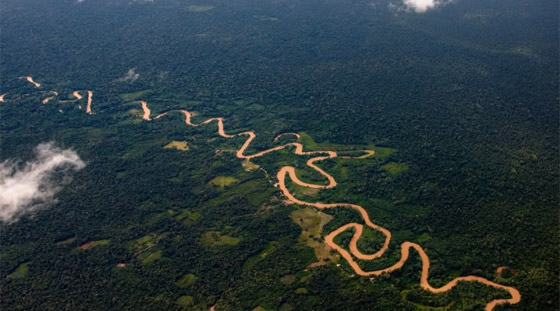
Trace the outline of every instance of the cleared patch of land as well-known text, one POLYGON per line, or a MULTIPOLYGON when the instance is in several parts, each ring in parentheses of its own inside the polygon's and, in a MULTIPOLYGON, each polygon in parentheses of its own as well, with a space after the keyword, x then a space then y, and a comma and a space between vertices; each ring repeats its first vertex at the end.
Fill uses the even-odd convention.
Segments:
POLYGON ((252 162, 248 159, 247 159, 242 162, 242 165, 246 171, 250 171, 255 170, 259 168, 260 168, 260 166, 252 162))
POLYGON ((387 172, 391 175, 393 176, 397 176, 405 172, 409 169, 408 165, 404 163, 393 162, 389 162, 382 165, 381 168, 382 169, 387 172))
POLYGON ((133 252, 137 259, 139 261, 143 264, 148 264, 154 262, 162 257, 162 252, 157 245, 159 241, 168 236, 164 233, 159 234, 151 233, 135 240, 131 241, 127 243, 127 248, 132 252, 133 252))
POLYGON ((215 8, 214 6, 204 5, 191 5, 186 8, 188 12, 206 12, 211 10, 215 8))
POLYGON ((25 277, 28 273, 29 269, 28 263, 24 263, 22 264, 21 264, 8 276, 12 279, 21 279, 25 277))
POLYGON ((120 96, 123 100, 128 101, 132 101, 136 100, 145 95, 149 94, 152 91, 150 90, 143 90, 139 91, 130 93, 126 93, 120 94, 120 96))
POLYGON ((189 273, 185 275, 182 278, 175 282, 178 287, 184 288, 192 285, 197 279, 196 275, 192 274, 193 273, 189 273))
POLYGON ((280 278, 280 282, 285 285, 290 285, 295 282, 297 278, 296 277, 295 275, 286 275, 280 278))
POLYGON ((296 210, 290 214, 291 220, 302 228, 302 232, 299 238, 300 243, 313 248, 318 261, 311 266, 317 266, 326 264, 327 261, 335 262, 339 260, 339 256, 336 254, 331 254, 331 248, 324 243, 321 237, 323 226, 329 222, 332 218, 332 216, 309 207, 296 210))
POLYGON ((143 252, 155 246, 161 240, 166 236, 165 234, 161 234, 151 233, 128 243, 128 248, 136 254, 142 253, 143 252))
POLYGON ((271 254, 275 252, 278 248, 280 245, 280 243, 276 241, 272 241, 267 245, 266 249, 257 255, 249 258, 245 262, 243 266, 243 270, 248 270, 252 268, 259 262, 263 260, 271 254))
POLYGON ((182 307, 188 307, 193 305, 193 298, 192 296, 184 295, 185 296, 181 296, 176 300, 176 304, 182 307))
POLYGON ((238 244, 241 240, 240 238, 233 237, 228 235, 224 235, 217 231, 210 231, 206 232, 202 235, 201 240, 202 244, 206 246, 233 246, 238 244))
POLYGON ((260 21, 269 22, 273 22, 278 20, 278 18, 272 16, 264 15, 255 15, 252 17, 260 21))
POLYGON ((162 255, 162 250, 152 248, 152 249, 149 250, 139 255, 138 258, 143 265, 149 264, 159 259, 161 259, 162 255))
POLYGON ((81 250, 85 250, 100 246, 105 246, 109 244, 111 240, 107 239, 103 239, 101 240, 97 240, 88 242, 81 245, 80 248, 81 250))
POLYGON ((174 148, 180 151, 185 151, 189 150, 189 147, 186 141, 173 141, 164 146, 164 149, 170 149, 174 148))
POLYGON ((218 176, 210 180, 208 184, 212 186, 218 187, 222 187, 222 188, 233 184, 237 182, 238 181, 237 178, 229 176, 218 176))
POLYGON ((73 243, 76 239, 76 237, 72 237, 56 242, 56 245, 67 245, 73 243))
POLYGON ((386 147, 382 147, 376 146, 372 148, 375 152, 375 157, 378 159, 383 160, 389 157, 397 151, 397 150, 392 148, 386 147))
POLYGON ((134 116, 138 117, 142 117, 142 112, 141 114, 140 110, 134 108, 129 110, 128 109, 128 113, 134 116))
POLYGON ((199 212, 188 210, 190 209, 184 209, 179 212, 177 212, 173 210, 169 210, 167 211, 176 221, 183 222, 183 224, 188 225, 189 225, 200 219, 201 215, 199 212))

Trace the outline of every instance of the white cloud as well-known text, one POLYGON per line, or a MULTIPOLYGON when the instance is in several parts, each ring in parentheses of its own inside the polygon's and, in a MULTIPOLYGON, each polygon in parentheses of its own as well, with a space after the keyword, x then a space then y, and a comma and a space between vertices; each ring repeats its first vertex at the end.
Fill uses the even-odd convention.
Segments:
POLYGON ((4 222, 9 223, 17 220, 21 215, 31 213, 39 209, 55 203, 54 195, 62 188, 62 186, 70 181, 70 172, 73 170, 79 170, 84 168, 85 164, 80 158, 75 151, 70 149, 62 150, 54 146, 54 143, 44 143, 36 146, 36 159, 27 162, 23 165, 13 160, 6 160, 0 164, 0 222, 4 222))
POLYGON ((118 81, 125 82, 131 82, 131 83, 135 81, 139 78, 140 75, 139 74, 135 72, 135 68, 132 68, 127 71, 127 73, 122 78, 118 79, 118 81))
POLYGON ((407 10, 411 10, 417 13, 424 13, 429 10, 440 6, 445 5, 452 1, 453 0, 402 0, 404 5, 407 10))

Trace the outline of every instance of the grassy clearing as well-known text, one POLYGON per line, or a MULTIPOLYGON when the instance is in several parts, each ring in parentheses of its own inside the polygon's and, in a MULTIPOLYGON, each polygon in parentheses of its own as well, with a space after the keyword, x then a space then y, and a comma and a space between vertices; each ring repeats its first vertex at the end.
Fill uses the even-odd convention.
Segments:
POLYGON ((91 241, 81 245, 80 248, 81 250, 85 250, 100 246, 105 246, 109 244, 111 240, 107 239, 103 239, 101 240, 91 241))
POLYGON ((172 149, 174 148, 180 151, 185 151, 189 150, 189 147, 186 141, 172 141, 163 147, 165 148, 163 149, 172 149))
POLYGON ((56 245, 63 246, 63 245, 67 245, 71 244, 76 241, 76 237, 74 237, 76 236, 65 239, 61 241, 56 242, 56 245))
POLYGON ((228 186, 237 182, 238 180, 237 178, 229 176, 218 176, 214 178, 208 183, 210 186, 221 187, 223 187, 221 188, 228 186))
POLYGON ((298 198, 312 197, 313 198, 317 196, 320 192, 320 189, 305 187, 298 185, 294 183, 289 184, 289 188, 294 195, 298 198))
POLYGON ((162 257, 162 252, 157 246, 159 241, 166 237, 165 233, 160 234, 152 233, 132 241, 128 242, 126 246, 130 251, 134 253, 138 261, 145 265, 154 262, 162 257))
POLYGON ((128 243, 127 247, 128 249, 136 254, 139 254, 157 245, 158 242, 163 239, 166 235, 164 234, 158 234, 152 233, 135 240, 128 243))
POLYGON ((206 12, 211 10, 215 8, 214 6, 198 5, 191 5, 187 7, 186 10, 190 12, 206 12))
POLYGON ((143 90, 135 92, 130 93, 126 93, 120 94, 120 96, 123 100, 128 101, 132 101, 136 100, 145 95, 149 94, 152 91, 148 89, 149 90, 143 90))
POLYGON ((188 307, 193 305, 193 297, 191 296, 183 295, 185 296, 181 296, 176 300, 176 304, 182 307, 188 307))
POLYGON ((407 164, 394 162, 389 162, 387 163, 382 165, 381 168, 393 176, 397 176, 407 171, 409 168, 407 164))
POLYGON ((280 282, 285 285, 289 285, 293 284, 296 280, 296 276, 294 275, 286 275, 280 278, 280 282))
POLYGON ((322 265, 329 261, 335 262, 339 260, 339 256, 336 254, 331 254, 331 249, 323 242, 321 237, 323 226, 329 222, 333 218, 332 216, 309 207, 305 208, 296 210, 290 214, 291 220, 302 228, 302 233, 298 239, 301 244, 306 245, 313 248, 318 261, 318 262, 313 265, 322 265))
POLYGON ((176 285, 181 288, 183 288, 191 286, 197 279, 196 275, 195 275, 191 273, 184 275, 182 278, 177 281, 176 280, 176 285))
POLYGON ((280 242, 273 241, 268 244, 268 245, 264 251, 259 254, 255 256, 251 257, 244 262, 243 269, 244 271, 248 270, 252 268, 259 262, 263 260, 271 254, 275 252, 278 248, 280 246, 280 242))
MULTIPOLYGON (((201 215, 199 212, 193 211, 186 209, 184 209, 174 216, 175 221, 182 221, 184 224, 189 225, 200 219, 201 215)), ((175 214, 175 212, 171 210, 174 214, 175 214)))
POLYGON ((12 279, 21 279, 25 277, 28 273, 29 269, 28 263, 24 263, 22 264, 21 264, 8 276, 12 279))
POLYGON ((243 168, 247 171, 252 171, 257 169, 261 167, 260 166, 252 162, 248 159, 247 159, 242 162, 242 164, 243 168))
POLYGON ((162 250, 152 248, 148 251, 144 252, 138 256, 138 258, 143 265, 149 264, 161 258, 162 256, 162 250))
POLYGON ((375 157, 380 160, 384 160, 386 159, 396 152, 396 149, 391 148, 387 147, 369 146, 367 147, 371 147, 375 152, 375 157))
POLYGON ((255 15, 252 17, 260 21, 267 22, 271 22, 278 21, 278 18, 266 15, 255 15))
POLYGON ((295 309, 289 304, 286 303, 284 304, 280 307, 279 311, 292 311, 295 309))
POLYGON ((166 212, 170 215, 177 221, 182 223, 187 226, 191 225, 201 218, 202 215, 198 212, 189 210, 190 209, 183 209, 178 212, 170 209, 166 212))
POLYGON ((128 109, 128 114, 133 115, 133 116, 141 118, 143 116, 143 112, 142 112, 138 109, 130 109, 129 111, 128 109))
POLYGON ((206 246, 234 246, 238 244, 241 240, 242 239, 234 237, 227 235, 222 235, 220 232, 216 231, 208 231, 203 234, 201 238, 201 243, 206 246))
POLYGON ((253 104, 249 106, 248 105, 248 109, 254 111, 264 111, 264 106, 259 104, 253 104))
POLYGON ((423 233, 416 238, 418 239, 416 239, 419 244, 422 244, 430 240, 431 238, 431 236, 427 233, 423 233))

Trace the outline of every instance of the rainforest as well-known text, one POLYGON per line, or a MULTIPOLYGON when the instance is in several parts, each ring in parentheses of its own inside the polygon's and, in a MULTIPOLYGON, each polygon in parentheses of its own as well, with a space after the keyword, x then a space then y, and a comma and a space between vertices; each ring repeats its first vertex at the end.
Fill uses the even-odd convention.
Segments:
POLYGON ((2 310, 269 310, 461 310, 559 310, 559 168, 559 5, 557 1, 493 0, 265 0, 4 0, 0 5, 0 304, 2 310))

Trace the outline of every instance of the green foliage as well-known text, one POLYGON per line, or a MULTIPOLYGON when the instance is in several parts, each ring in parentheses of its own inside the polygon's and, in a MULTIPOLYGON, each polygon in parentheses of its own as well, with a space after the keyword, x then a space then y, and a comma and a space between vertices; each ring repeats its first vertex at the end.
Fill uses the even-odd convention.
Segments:
POLYGON ((128 247, 131 251, 136 253, 140 253, 157 245, 159 241, 165 238, 166 234, 159 234, 151 233, 128 243, 128 247))
POLYGON ((130 93, 126 93, 120 94, 120 96, 123 100, 128 101, 133 101, 139 99, 140 99, 151 92, 151 90, 140 90, 142 91, 138 91, 130 93))
POLYGON ((181 296, 176 300, 176 304, 182 307, 188 307, 192 305, 193 305, 193 297, 191 296, 183 295, 185 296, 181 296))
POLYGON ((296 280, 296 276, 292 275, 287 275, 280 278, 280 282, 285 285, 289 285, 293 284, 296 280))
POLYGON ((96 247, 109 245, 110 241, 109 239, 104 239, 100 240, 90 241, 86 243, 85 243, 80 246, 80 249, 84 250, 91 249, 96 247))
POLYGON ((187 10, 190 12, 206 12, 211 10, 214 9, 214 6, 193 5, 192 5, 191 5, 187 7, 187 10))
MULTIPOLYGON (((559 310, 558 141, 558 2, 458 0, 423 14, 388 9, 390 0, 380 0, 373 9, 368 1, 228 1, 195 4, 172 0, 145 1, 101 0, 68 5, 71 1, 5 0, 0 11, 2 54, 0 61, 0 94, 8 93, 0 107, 0 160, 31 160, 36 144, 51 140, 65 148, 73 148, 87 164, 55 197, 56 203, 10 224, 0 224, 0 310, 209 310, 251 310, 259 305, 268 310, 412 310, 447 307, 451 310, 482 310, 489 300, 508 297, 506 292, 475 284, 461 284, 450 293, 434 295, 417 288, 421 265, 414 251, 401 271, 372 280, 355 276, 344 261, 311 268, 318 255, 306 242, 322 245, 324 235, 350 221, 363 222, 356 212, 343 208, 325 211, 332 217, 319 234, 312 216, 302 229, 289 215, 304 208, 282 204, 284 198, 275 186, 277 170, 284 165, 295 166, 301 178, 321 184, 325 179, 304 165, 309 157, 293 156, 293 148, 252 159, 247 172, 234 153, 244 142, 245 136, 229 139, 218 136, 216 123, 189 128, 178 108, 197 112, 193 123, 223 115, 227 134, 253 130, 257 135, 247 154, 296 140, 292 135, 273 143, 274 136, 287 132, 301 132, 305 150, 336 149, 340 157, 317 163, 339 181, 337 188, 312 192, 289 185, 298 198, 324 202, 352 202, 365 206, 373 222, 393 232, 389 252, 377 263, 361 262, 363 269, 392 266, 400 257, 400 243, 408 240, 420 243, 431 258, 430 283, 439 287, 455 276, 475 274, 519 289, 523 296, 519 305, 496 307, 505 310, 559 310), (86 101, 40 103, 54 89, 62 102, 75 90, 93 90, 93 115, 83 112, 86 101), (158 120, 142 121, 140 105, 130 101, 147 99, 153 115, 170 112, 158 120), (18 281, 5 278, 27 262, 32 271, 18 281), (162 149, 171 141, 188 141, 189 152, 162 149), (192 272, 198 279, 189 287, 182 289, 175 282, 192 272), (83 252, 77 246, 109 238, 109 244, 83 252), (403 163, 411 167, 396 178, 384 169, 403 163), (496 278, 496 267, 508 265, 517 271, 505 278, 496 278), (207 184, 218 175, 237 179, 227 186, 207 184), (31 75, 43 85, 38 89, 19 77, 31 75), (135 81, 121 79, 132 67, 140 75, 135 81), (278 280, 292 274, 297 280, 288 286, 278 280), (361 159, 341 158, 365 156, 364 150, 375 150, 375 155, 361 159), (190 295, 188 306, 175 303, 183 295, 190 295), (206 232, 215 232, 208 240, 213 246, 202 244, 206 232), (309 234, 305 244, 300 243, 305 229, 309 234)), ((367 230, 358 245, 364 251, 377 251, 382 238, 377 231, 367 230)), ((350 231, 336 239, 347 248, 350 231)))
POLYGON ((29 263, 24 263, 22 264, 21 264, 8 276, 12 279, 21 279, 25 277, 28 274, 29 270, 29 263))
POLYGON ((61 241, 56 242, 57 245, 68 245, 74 243, 76 241, 76 237, 74 236, 72 237, 70 237, 61 241))
POLYGON ((184 288, 191 286, 197 279, 196 275, 192 274, 193 273, 189 273, 185 275, 182 278, 177 281, 176 282, 177 286, 184 288))
POLYGON ((381 164, 381 168, 389 173, 390 175, 395 176, 401 175, 402 173, 406 172, 409 168, 407 164, 403 163, 391 162, 389 162, 382 165, 381 164))
POLYGON ((388 158, 396 152, 396 149, 385 147, 374 146, 372 149, 375 151, 375 157, 380 160, 384 160, 388 158))
POLYGON ((233 237, 228 235, 224 235, 219 232, 215 231, 209 231, 204 233, 201 239, 202 244, 206 246, 233 246, 238 244, 242 240, 239 238, 233 237))
POLYGON ((161 250, 153 248, 149 250, 142 253, 138 256, 138 258, 143 265, 146 265, 154 262, 162 258, 162 250, 161 250))
POLYGON ((223 187, 229 186, 237 182, 238 181, 235 177, 227 176, 218 176, 210 180, 208 184, 212 186, 220 187, 224 188, 223 187))
POLYGON ((186 141, 172 141, 163 147, 165 148, 163 149, 174 149, 182 151, 186 151, 189 150, 189 147, 186 141))

